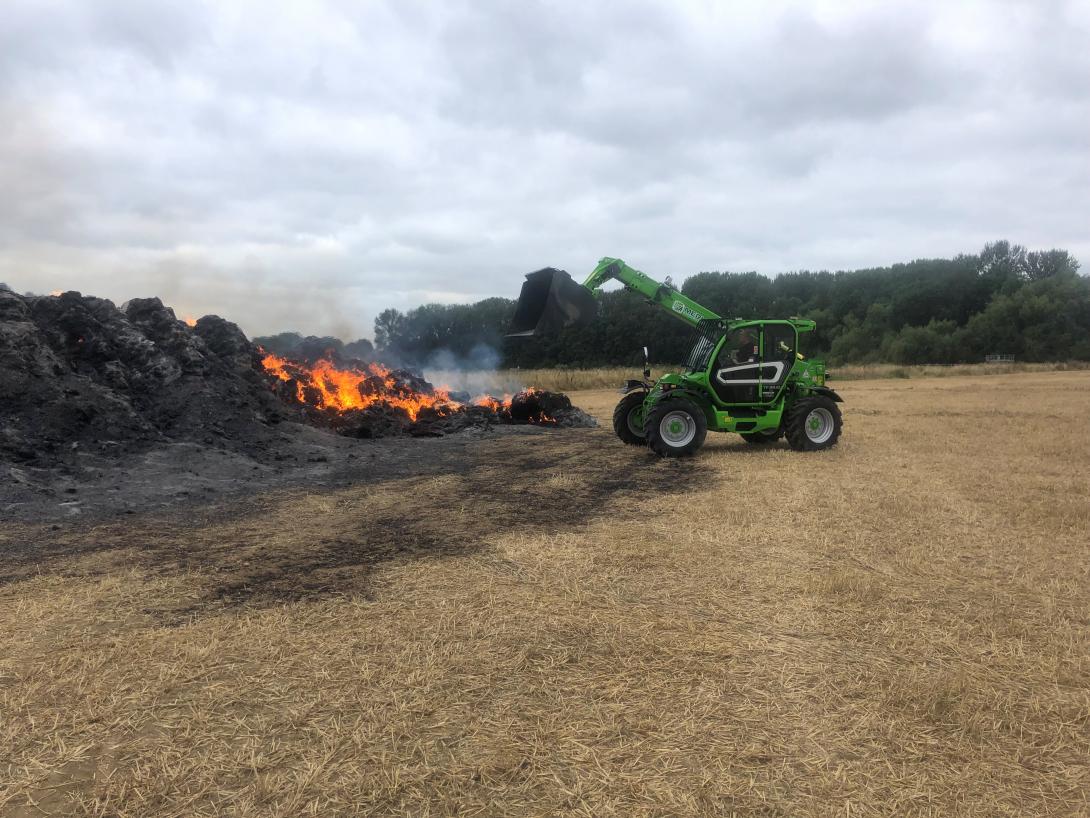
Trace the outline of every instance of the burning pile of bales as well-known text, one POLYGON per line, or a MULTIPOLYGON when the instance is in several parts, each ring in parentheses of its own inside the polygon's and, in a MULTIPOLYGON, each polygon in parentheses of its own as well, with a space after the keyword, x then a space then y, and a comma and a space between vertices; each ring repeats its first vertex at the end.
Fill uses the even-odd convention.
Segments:
POLYGON ((284 420, 300 420, 355 437, 378 437, 392 434, 435 435, 503 423, 535 423, 551 425, 593 425, 593 419, 573 407, 565 396, 531 391, 506 399, 482 398, 477 401, 436 388, 409 372, 353 361, 338 370, 333 361, 307 363, 283 361, 277 366, 235 324, 213 315, 195 321, 181 320, 157 298, 135 299, 118 308, 110 301, 73 292, 47 296, 20 295, 0 287, 0 459, 45 466, 76 460, 77 452, 110 455, 142 450, 161 442, 191 442, 258 455, 274 450, 279 433, 272 427, 284 420))
POLYGON ((346 435, 365 438, 404 434, 415 436, 439 436, 473 427, 487 428, 499 424, 528 424, 571 427, 596 425, 594 418, 574 407, 564 394, 529 389, 502 398, 486 395, 476 397, 434 386, 408 370, 389 368, 379 363, 340 359, 328 352, 315 361, 292 361, 267 353, 261 361, 281 399, 294 406, 308 421, 326 426, 346 435))

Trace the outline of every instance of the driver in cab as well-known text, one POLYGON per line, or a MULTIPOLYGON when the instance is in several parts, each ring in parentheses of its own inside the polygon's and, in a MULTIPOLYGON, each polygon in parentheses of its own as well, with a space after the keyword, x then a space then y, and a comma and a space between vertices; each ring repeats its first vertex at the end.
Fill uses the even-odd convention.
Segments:
POLYGON ((736 364, 743 364, 758 361, 758 348, 757 341, 753 333, 747 329, 742 329, 738 339, 738 346, 733 356, 736 364))

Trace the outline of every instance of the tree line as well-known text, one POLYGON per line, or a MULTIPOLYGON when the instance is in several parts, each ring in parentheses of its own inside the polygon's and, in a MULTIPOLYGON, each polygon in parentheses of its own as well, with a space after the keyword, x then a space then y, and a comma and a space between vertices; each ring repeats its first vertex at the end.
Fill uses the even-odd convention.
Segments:
MULTIPOLYGON (((1064 250, 1032 251, 1004 240, 988 244, 977 254, 962 254, 950 259, 923 259, 884 267, 834 272, 795 271, 772 277, 757 273, 703 272, 686 279, 680 288, 686 295, 726 317, 759 318, 805 317, 817 321, 817 332, 804 338, 803 351, 836 364, 880 362, 907 364, 976 362, 991 354, 1008 354, 1025 361, 1090 360, 1090 280, 1079 274, 1079 262, 1064 250)), ((633 294, 620 289, 601 295, 598 319, 590 325, 527 339, 505 338, 515 301, 494 297, 469 305, 428 304, 405 312, 387 308, 376 317, 373 352, 365 340, 346 345, 329 338, 344 348, 409 365, 423 365, 440 353, 450 360, 475 361, 483 348, 497 350, 502 365, 516 367, 589 367, 639 364, 646 344, 657 362, 683 362, 694 339, 690 328, 633 294)), ((289 352, 291 334, 282 334, 271 348, 289 352)))

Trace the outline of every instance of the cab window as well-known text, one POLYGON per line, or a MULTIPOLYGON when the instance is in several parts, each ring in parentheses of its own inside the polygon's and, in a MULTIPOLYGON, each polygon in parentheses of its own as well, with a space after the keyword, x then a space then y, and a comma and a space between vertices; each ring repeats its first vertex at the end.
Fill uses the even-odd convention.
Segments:
POLYGON ((791 365, 795 357, 797 341, 797 336, 794 327, 787 325, 773 325, 765 325, 764 332, 764 340, 762 361, 782 361, 791 365))
POLYGON ((759 332, 757 327, 749 328, 735 329, 728 333, 717 358, 717 362, 720 368, 728 368, 759 361, 759 332))

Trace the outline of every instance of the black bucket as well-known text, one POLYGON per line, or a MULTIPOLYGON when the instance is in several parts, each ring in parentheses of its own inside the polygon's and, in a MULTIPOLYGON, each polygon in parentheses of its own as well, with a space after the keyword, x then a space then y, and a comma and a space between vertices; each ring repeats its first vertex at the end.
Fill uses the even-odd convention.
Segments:
POLYGON ((553 268, 546 268, 526 275, 507 337, 528 337, 540 333, 586 324, 593 320, 597 313, 597 302, 591 291, 576 282, 564 271, 553 268))

